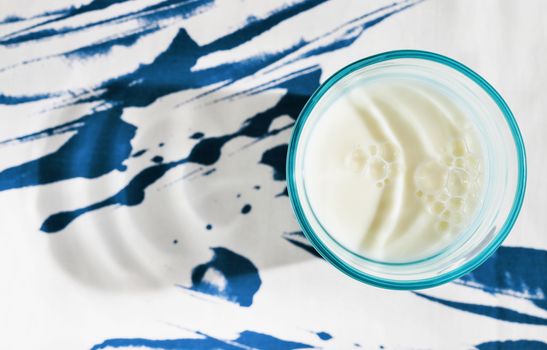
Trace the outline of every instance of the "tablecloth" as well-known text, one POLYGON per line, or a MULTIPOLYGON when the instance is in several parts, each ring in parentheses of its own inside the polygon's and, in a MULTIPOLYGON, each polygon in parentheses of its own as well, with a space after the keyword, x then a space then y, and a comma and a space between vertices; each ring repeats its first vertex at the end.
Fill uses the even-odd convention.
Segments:
POLYGON ((367 1, 315 0, 259 1, 211 0, 4 0, 0 4, 0 349, 305 349, 547 349, 547 252, 546 177, 547 2, 540 0, 514 1, 371 0, 367 1), (285 184, 285 159, 292 126, 309 95, 334 72, 356 59, 393 49, 419 49, 433 51, 457 59, 482 75, 505 97, 521 128, 528 155, 528 187, 523 209, 513 231, 496 254, 477 270, 445 286, 415 292, 382 290, 352 280, 321 259, 305 239, 293 215, 285 184))

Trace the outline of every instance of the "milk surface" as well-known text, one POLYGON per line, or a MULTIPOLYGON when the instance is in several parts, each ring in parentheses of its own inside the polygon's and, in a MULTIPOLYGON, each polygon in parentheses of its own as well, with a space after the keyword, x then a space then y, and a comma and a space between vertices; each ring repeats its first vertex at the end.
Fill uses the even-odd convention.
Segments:
POLYGON ((484 184, 484 161, 477 131, 465 111, 449 93, 434 85, 414 79, 385 78, 361 84, 347 91, 335 100, 318 118, 309 137, 304 153, 304 186, 312 209, 321 224, 333 238, 348 249, 371 259, 390 262, 408 262, 429 257, 449 245, 468 227, 479 206, 484 184))

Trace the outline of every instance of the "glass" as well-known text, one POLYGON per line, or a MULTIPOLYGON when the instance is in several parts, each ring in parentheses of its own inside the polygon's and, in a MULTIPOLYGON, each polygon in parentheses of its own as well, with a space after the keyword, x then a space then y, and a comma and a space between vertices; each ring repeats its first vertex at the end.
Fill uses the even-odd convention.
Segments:
POLYGON ((526 159, 523 141, 515 119, 507 104, 492 86, 475 72, 455 60, 430 52, 411 50, 402 50, 383 53, 360 60, 345 67, 326 80, 315 92, 304 107, 295 125, 289 146, 287 162, 287 179, 289 196, 296 216, 308 240, 323 257, 341 271, 358 280, 379 287, 394 289, 418 289, 431 287, 451 281, 477 268, 499 247, 512 228, 520 210, 524 196, 526 180, 526 159), (448 91, 462 107, 470 111, 469 116, 479 131, 485 159, 484 169, 485 187, 482 205, 466 229, 447 247, 434 255, 418 261, 395 263, 376 261, 349 250, 337 242, 322 226, 313 212, 306 195, 303 157, 306 145, 315 123, 329 105, 352 86, 367 80, 402 75, 426 80, 448 91))

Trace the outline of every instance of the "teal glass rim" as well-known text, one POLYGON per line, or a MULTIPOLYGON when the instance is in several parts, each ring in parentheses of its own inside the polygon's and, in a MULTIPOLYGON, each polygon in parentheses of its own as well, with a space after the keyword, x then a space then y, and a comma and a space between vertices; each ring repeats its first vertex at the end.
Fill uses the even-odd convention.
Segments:
POLYGON ((401 290, 413 290, 433 287, 449 282, 462 276, 475 269, 488 259, 502 243, 512 229, 521 209, 524 197, 526 185, 526 153, 521 134, 515 119, 510 109, 499 93, 482 77, 466 66, 448 57, 431 52, 418 50, 397 50, 382 53, 358 60, 341 69, 326 80, 312 95, 303 108, 295 124, 288 149, 287 162, 287 182, 288 192, 293 210, 305 236, 322 257, 348 276, 365 283, 383 288, 401 290), (428 279, 412 280, 397 280, 382 278, 366 273, 346 263, 321 241, 314 231, 302 208, 302 199, 298 193, 295 176, 296 156, 302 131, 312 111, 318 102, 329 89, 343 78, 358 70, 371 65, 397 59, 416 59, 436 62, 453 69, 459 72, 479 86, 495 103, 504 117, 510 130, 514 142, 517 159, 517 168, 518 176, 515 195, 508 216, 496 235, 481 252, 460 266, 453 270, 428 279))

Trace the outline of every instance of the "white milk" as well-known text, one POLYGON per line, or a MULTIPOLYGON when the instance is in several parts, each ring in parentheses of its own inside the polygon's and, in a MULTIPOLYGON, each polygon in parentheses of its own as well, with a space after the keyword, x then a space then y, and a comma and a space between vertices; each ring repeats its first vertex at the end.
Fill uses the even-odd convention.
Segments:
POLYGON ((404 262, 428 257, 450 244, 469 224, 476 211, 482 194, 484 162, 477 131, 458 104, 445 93, 425 83, 410 79, 386 78, 367 83, 352 89, 334 101, 319 118, 312 131, 304 154, 304 183, 310 204, 318 220, 331 236, 348 249, 370 258, 383 261, 404 262))

